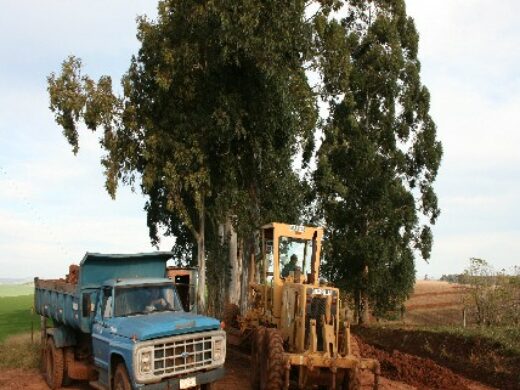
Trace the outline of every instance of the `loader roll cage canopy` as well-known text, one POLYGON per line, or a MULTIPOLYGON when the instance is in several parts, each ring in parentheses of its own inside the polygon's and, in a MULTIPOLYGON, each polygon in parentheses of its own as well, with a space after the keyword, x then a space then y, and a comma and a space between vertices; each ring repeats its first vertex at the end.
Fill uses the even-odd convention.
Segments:
POLYGON ((259 264, 260 283, 281 283, 283 279, 287 278, 292 272, 301 274, 302 281, 311 284, 316 284, 318 280, 321 244, 323 233, 322 228, 309 227, 297 225, 289 225, 278 223, 271 223, 262 227, 261 230, 260 244, 261 260, 259 264))

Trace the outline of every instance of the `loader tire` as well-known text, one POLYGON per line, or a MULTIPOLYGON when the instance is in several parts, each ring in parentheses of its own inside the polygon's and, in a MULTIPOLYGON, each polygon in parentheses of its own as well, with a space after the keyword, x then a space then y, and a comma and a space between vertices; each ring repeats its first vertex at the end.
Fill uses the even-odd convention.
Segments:
POLYGON ((351 368, 353 369, 347 369, 344 376, 343 383, 342 382, 341 390, 360 390, 361 388, 361 384, 359 372, 359 369, 355 368, 351 368))
POLYGON ((280 390, 283 388, 285 367, 284 366, 283 356, 284 350, 282 337, 280 333, 277 329, 272 328, 266 330, 265 341, 265 370, 262 374, 263 380, 263 385, 262 390, 280 390))
POLYGON ((357 339, 357 337, 351 335, 350 339, 351 353, 353 356, 359 358, 361 355, 359 345, 357 339))
POLYGON ((265 327, 259 327, 254 330, 251 346, 251 362, 252 370, 250 379, 251 381, 251 388, 254 390, 260 390, 261 384, 261 379, 262 365, 265 361, 264 346, 264 339, 266 331, 265 327))
POLYGON ((238 316, 240 313, 239 307, 235 304, 226 304, 224 308, 223 319, 226 328, 230 327, 239 329, 238 316))
POLYGON ((64 368, 64 360, 63 349, 56 347, 53 339, 49 337, 46 342, 45 355, 45 378, 46 382, 50 389, 54 390, 61 388, 63 384, 64 368))

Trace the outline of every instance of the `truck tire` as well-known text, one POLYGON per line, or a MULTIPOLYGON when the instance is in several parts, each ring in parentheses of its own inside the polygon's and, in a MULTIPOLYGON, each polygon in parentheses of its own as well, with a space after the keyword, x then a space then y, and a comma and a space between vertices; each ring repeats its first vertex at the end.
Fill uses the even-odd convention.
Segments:
POLYGON ((132 388, 128 374, 125 366, 124 363, 119 363, 116 368, 113 381, 113 389, 116 390, 132 390, 132 388))
POLYGON ((280 333, 277 329, 271 328, 266 330, 265 341, 265 360, 264 364, 265 370, 262 374, 263 379, 262 384, 262 390, 280 390, 283 388, 285 367, 284 366, 283 356, 284 350, 282 337, 280 333))
POLYGON ((250 378, 251 382, 251 388, 254 390, 260 390, 261 371, 261 367, 265 360, 264 353, 264 340, 266 329, 263 327, 259 327, 254 330, 251 345, 251 366, 252 370, 250 378))
POLYGON ((43 376, 45 377, 47 370, 47 358, 46 353, 47 343, 46 339, 43 339, 41 346, 40 355, 40 369, 43 376))
POLYGON ((49 337, 47 340, 45 348, 45 378, 48 385, 52 390, 58 389, 63 386, 64 364, 64 360, 63 349, 59 348, 56 348, 53 338, 49 337))

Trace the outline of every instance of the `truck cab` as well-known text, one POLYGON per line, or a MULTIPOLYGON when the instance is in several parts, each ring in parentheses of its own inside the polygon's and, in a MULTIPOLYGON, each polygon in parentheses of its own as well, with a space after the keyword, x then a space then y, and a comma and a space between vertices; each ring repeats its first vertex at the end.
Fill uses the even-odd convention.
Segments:
POLYGON ((42 338, 44 349, 45 375, 50 388, 58 388, 68 379, 86 379, 96 389, 164 389, 209 388, 213 382, 223 376, 226 351, 225 333, 216 319, 185 311, 174 282, 166 277, 166 260, 172 256, 170 252, 153 254, 117 255, 86 254, 80 265, 79 277, 75 287, 66 282, 35 280, 35 306, 38 313, 53 320, 54 328, 44 328, 42 338))

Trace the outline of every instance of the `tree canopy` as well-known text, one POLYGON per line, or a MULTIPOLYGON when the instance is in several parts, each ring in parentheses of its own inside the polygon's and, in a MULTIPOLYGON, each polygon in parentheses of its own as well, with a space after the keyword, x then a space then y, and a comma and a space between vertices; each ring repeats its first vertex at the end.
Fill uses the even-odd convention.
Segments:
POLYGON ((355 295, 360 310, 363 296, 375 304, 375 311, 383 312, 401 303, 412 289, 415 278, 414 257, 418 255, 427 260, 430 256, 432 241, 430 225, 434 224, 439 214, 437 199, 432 186, 437 174, 442 154, 441 144, 436 138, 436 127, 429 113, 430 97, 428 90, 420 81, 420 63, 417 57, 419 37, 412 19, 406 15, 404 0, 375 1, 349 1, 345 3, 346 17, 330 22, 322 19, 317 21, 318 41, 325 52, 340 48, 349 55, 335 58, 333 54, 324 56, 324 95, 330 107, 330 115, 323 128, 324 139, 318 154, 318 167, 314 176, 321 214, 327 225, 326 263, 322 268, 328 277, 355 295))
POLYGON ((313 149, 313 133, 317 116, 314 98, 303 67, 311 52, 311 29, 304 17, 304 1, 281 1, 271 2, 222 0, 209 2, 166 0, 159 2, 159 15, 155 21, 142 16, 138 21, 138 36, 141 46, 122 79, 122 96, 114 94, 110 77, 102 76, 97 83, 82 73, 80 60, 74 57, 65 60, 60 75, 52 74, 48 78, 51 108, 75 154, 79 148, 78 123, 83 120, 90 130, 102 129, 101 145, 106 152, 103 162, 106 176, 106 187, 111 196, 115 196, 118 183, 139 185, 147 200, 145 205, 151 240, 157 243, 159 227, 180 238, 178 244, 188 248, 196 242, 202 285, 204 285, 205 237, 207 221, 218 223, 233 214, 241 228, 272 218, 294 217, 301 183, 291 166, 294 155, 301 149, 307 159, 313 149))
POLYGON ((175 250, 181 259, 196 258, 200 271, 199 303, 204 307, 206 258, 215 276, 223 272, 221 225, 232 223, 241 239, 246 241, 257 226, 269 221, 294 222, 302 216, 303 206, 317 196, 319 216, 327 228, 325 276, 352 292, 369 297, 380 312, 404 300, 414 281, 414 256, 429 258, 432 242, 431 226, 439 214, 433 183, 443 154, 429 110, 429 92, 420 82, 420 64, 417 58, 418 36, 412 19, 406 15, 404 0, 327 0, 309 1, 161 0, 158 4, 158 18, 139 17, 137 36, 141 46, 121 80, 122 93, 115 93, 109 75, 95 80, 84 74, 80 58, 71 56, 63 62, 61 72, 47 77, 51 108, 75 154, 79 151, 79 125, 100 133, 107 192, 114 198, 119 184, 138 187, 146 198, 145 208, 151 241, 157 244, 161 231, 176 238, 175 250), (316 155, 318 165, 313 177, 314 193, 294 169, 295 161, 301 160, 306 168, 315 150, 314 140, 317 130, 323 131, 323 142, 316 155), (317 104, 320 98, 328 105, 328 115, 319 129, 317 104), (311 87, 310 70, 321 80, 311 87))

